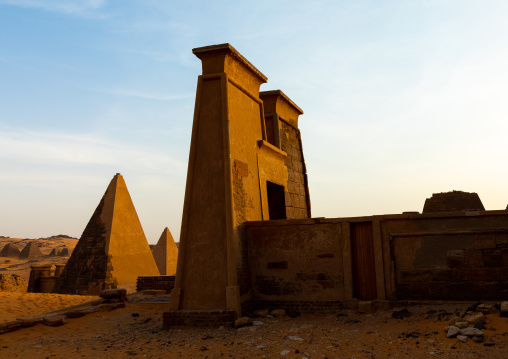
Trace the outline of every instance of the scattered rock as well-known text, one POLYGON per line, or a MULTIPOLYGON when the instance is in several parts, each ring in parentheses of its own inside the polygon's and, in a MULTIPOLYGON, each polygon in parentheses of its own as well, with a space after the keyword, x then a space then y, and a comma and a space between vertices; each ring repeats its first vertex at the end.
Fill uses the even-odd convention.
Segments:
POLYGON ((248 317, 241 317, 237 319, 234 324, 234 327, 238 329, 239 328, 252 325, 253 323, 252 319, 251 319, 248 317))
POLYGON ((356 324, 362 322, 359 320, 348 320, 350 321, 345 321, 344 324, 356 324))
POLYGON ((303 338, 302 338, 295 336, 288 336, 287 338, 291 340, 298 341, 303 341, 303 338))
POLYGON ((454 325, 460 329, 467 328, 469 325, 469 323, 467 322, 456 322, 454 325))
POLYGON ((264 309, 260 310, 256 310, 252 313, 253 317, 260 318, 266 318, 268 316, 269 312, 269 310, 267 309, 264 309))
POLYGON ((264 322, 260 321, 253 321, 252 324, 254 326, 260 326, 264 325, 264 322))
POLYGON ((53 326, 51 327, 60 326, 66 323, 66 319, 64 315, 56 314, 48 314, 43 317, 42 323, 48 326, 53 326))
POLYGON ((486 319, 486 318, 483 313, 479 312, 475 312, 475 313, 468 315, 464 316, 463 320, 467 321, 468 322, 473 325, 479 322, 481 322, 485 323, 486 319))
POLYGON ((280 352, 280 355, 284 356, 290 353, 290 351, 288 350, 284 350, 280 352))
POLYGON ((486 329, 485 325, 481 322, 477 323, 474 326, 474 328, 481 330, 486 329))
POLYGON ((132 313, 132 315, 131 313, 132 317, 139 317, 139 313, 132 313))
POLYGON ((459 330, 460 335, 464 335, 469 337, 478 336, 483 336, 484 334, 481 330, 474 328, 465 328, 459 330))
POLYGON ((449 322, 450 325, 455 325, 456 322, 460 322, 463 321, 462 318, 461 318, 457 316, 453 317, 452 317, 449 322))
POLYGON ((276 309, 272 310, 270 314, 274 317, 281 317, 286 315, 286 311, 283 309, 276 309))
POLYGON ((466 343, 468 338, 467 336, 461 335, 457 335, 457 339, 464 343, 466 343))
POLYGON ((398 311, 393 311, 391 315, 392 315, 393 318, 397 319, 401 319, 401 320, 405 317, 409 317, 413 314, 410 312, 405 308, 398 311))
POLYGON ((35 317, 31 318, 18 318, 17 320, 22 322, 22 326, 24 327, 28 327, 33 326, 37 324, 42 323, 43 319, 43 317, 35 317))
POLYGON ((460 330, 458 327, 454 326, 450 326, 447 334, 447 338, 452 338, 458 335, 460 330))
POLYGON ((111 300, 116 299, 121 302, 127 301, 127 293, 126 289, 119 288, 121 289, 106 289, 101 291, 99 295, 100 297, 104 299, 111 300))
POLYGON ((502 301, 500 307, 500 317, 508 317, 508 301, 502 301))
POLYGON ((473 336, 472 339, 475 343, 482 343, 483 341, 483 337, 475 336, 473 336))

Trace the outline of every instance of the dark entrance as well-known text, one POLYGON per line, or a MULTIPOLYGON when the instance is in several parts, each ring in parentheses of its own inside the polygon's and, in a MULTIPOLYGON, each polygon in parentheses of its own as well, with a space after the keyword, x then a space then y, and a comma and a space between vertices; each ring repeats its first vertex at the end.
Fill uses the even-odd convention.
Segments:
POLYGON ((354 293, 354 297, 361 300, 371 300, 377 298, 376 278, 374 256, 373 239, 372 222, 358 222, 356 223, 350 223, 352 258, 352 264, 354 293))
POLYGON ((283 186, 267 181, 267 191, 269 214, 269 220, 282 219, 286 219, 285 195, 284 190, 284 186, 283 186))

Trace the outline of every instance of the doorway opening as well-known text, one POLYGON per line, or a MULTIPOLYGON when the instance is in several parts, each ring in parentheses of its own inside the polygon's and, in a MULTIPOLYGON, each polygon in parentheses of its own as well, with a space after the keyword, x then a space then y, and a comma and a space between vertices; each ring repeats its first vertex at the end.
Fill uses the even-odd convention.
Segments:
POLYGON ((281 219, 287 219, 286 215, 285 196, 284 186, 283 186, 267 181, 267 194, 268 200, 269 218, 270 220, 281 219))

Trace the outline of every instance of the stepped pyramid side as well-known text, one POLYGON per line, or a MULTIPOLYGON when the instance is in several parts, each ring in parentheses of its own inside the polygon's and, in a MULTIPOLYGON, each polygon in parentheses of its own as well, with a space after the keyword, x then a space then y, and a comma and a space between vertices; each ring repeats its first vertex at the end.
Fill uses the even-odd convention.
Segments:
POLYGON ((98 294, 102 289, 115 288, 124 288, 130 291, 134 291, 138 276, 159 275, 158 270, 150 250, 133 204, 122 176, 118 173, 110 183, 105 193, 83 233, 56 284, 53 292, 65 294, 98 294))
POLYGON ((38 258, 43 257, 43 255, 38 246, 35 242, 29 242, 23 249, 20 254, 19 258, 38 258))
POLYGON ((0 257, 17 257, 19 256, 21 252, 20 251, 15 245, 11 243, 7 243, 3 248, 1 252, 0 253, 0 257))
POLYGON ((152 253, 158 268, 161 275, 173 275, 176 273, 176 269, 178 254, 178 248, 167 226, 162 233, 159 240, 153 250, 152 253))

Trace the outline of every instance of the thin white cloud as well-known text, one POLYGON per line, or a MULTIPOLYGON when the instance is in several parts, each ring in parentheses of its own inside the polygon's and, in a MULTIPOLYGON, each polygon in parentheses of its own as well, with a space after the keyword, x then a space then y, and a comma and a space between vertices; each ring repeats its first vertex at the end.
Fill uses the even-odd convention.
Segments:
POLYGON ((193 94, 184 94, 180 95, 168 94, 148 93, 148 92, 135 91, 123 89, 101 89, 96 91, 111 94, 117 96, 122 96, 142 98, 156 100, 170 101, 191 98, 195 95, 193 94))
POLYGON ((0 158, 18 163, 26 163, 43 165, 66 166, 88 166, 107 165, 149 171, 159 171, 170 168, 176 171, 185 171, 185 163, 179 160, 148 149, 114 142, 109 140, 92 138, 91 136, 81 135, 26 132, 10 132, 0 131, 0 158))
POLYGON ((0 0, 0 4, 3 4, 28 8, 34 8, 52 12, 89 17, 101 18, 106 17, 98 11, 103 8, 106 2, 105 0, 0 0))

